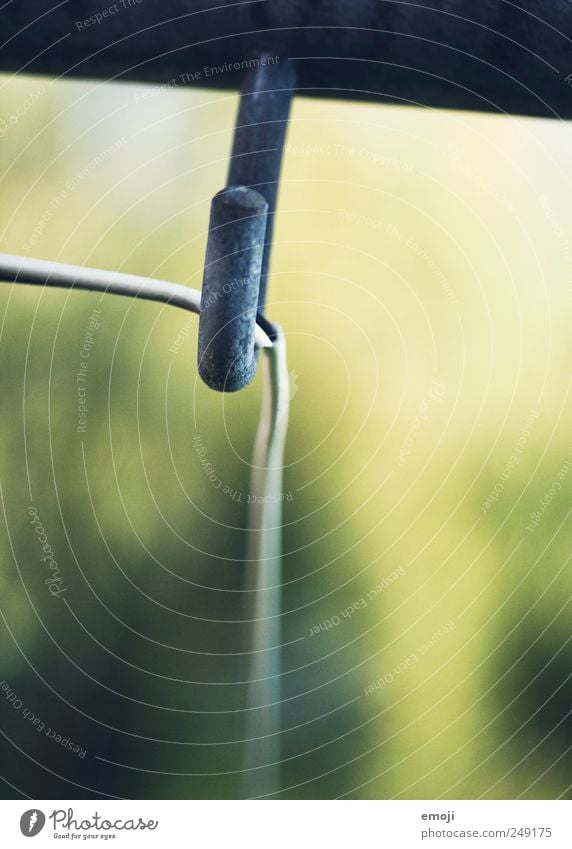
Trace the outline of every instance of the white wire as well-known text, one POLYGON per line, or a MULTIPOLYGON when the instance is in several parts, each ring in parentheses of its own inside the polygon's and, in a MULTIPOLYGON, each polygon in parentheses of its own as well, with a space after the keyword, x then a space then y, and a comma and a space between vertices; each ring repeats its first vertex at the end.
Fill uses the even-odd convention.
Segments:
MULTIPOLYGON (((134 275, 7 254, 0 254, 0 282, 94 291, 160 302, 200 314, 201 291, 180 284, 134 275)), ((257 348, 271 348, 273 343, 261 326, 256 323, 255 332, 255 344, 257 348)))
POLYGON ((290 392, 285 339, 279 326, 275 325, 276 337, 273 347, 265 352, 263 405, 253 454, 248 512, 248 543, 245 566, 247 575, 250 662, 242 784, 242 794, 245 799, 280 792, 280 737, 281 667, 282 507, 284 499, 282 484, 285 442, 288 423, 290 392))

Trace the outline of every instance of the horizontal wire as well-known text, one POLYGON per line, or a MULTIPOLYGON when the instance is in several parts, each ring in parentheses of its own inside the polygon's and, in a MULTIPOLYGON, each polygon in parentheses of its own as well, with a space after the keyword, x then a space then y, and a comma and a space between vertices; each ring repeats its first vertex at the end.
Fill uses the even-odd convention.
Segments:
MULTIPOLYGON (((113 271, 102 270, 50 261, 0 253, 0 282, 92 291, 96 291, 163 303, 200 314, 201 291, 183 285, 156 279, 113 271)), ((255 344, 257 348, 272 348, 272 341, 260 324, 255 325, 255 344)))

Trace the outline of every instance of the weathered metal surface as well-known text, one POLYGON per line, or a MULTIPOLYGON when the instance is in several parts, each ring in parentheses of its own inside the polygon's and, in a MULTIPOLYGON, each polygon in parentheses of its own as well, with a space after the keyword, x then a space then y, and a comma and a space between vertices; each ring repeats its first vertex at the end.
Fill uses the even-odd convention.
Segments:
POLYGON ((225 2, 218 0, 75 0, 56 4, 51 0, 13 0, 0 11, 3 44, 0 50, 0 71, 7 71, 144 81, 238 89, 245 59, 254 51, 269 50, 279 57, 297 59, 299 94, 567 118, 572 118, 572 7, 567 0, 398 0, 254 0, 250 2, 225 2))

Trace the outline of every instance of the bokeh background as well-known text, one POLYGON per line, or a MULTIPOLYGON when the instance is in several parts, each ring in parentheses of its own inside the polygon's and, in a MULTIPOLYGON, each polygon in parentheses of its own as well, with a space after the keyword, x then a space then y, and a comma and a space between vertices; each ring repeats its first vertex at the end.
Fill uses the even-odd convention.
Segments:
MULTIPOLYGON (((570 207, 572 127, 560 122, 297 99, 292 110, 275 235, 268 313, 287 335, 292 401, 285 471, 284 546, 281 797, 286 798, 569 798, 571 777, 570 514, 572 503, 571 365, 572 361, 572 211, 570 207)), ((261 400, 261 381, 228 398, 211 392, 196 380, 197 321, 181 311, 119 298, 0 286, 1 473, 1 679, 21 707, 0 690, 2 794, 7 798, 230 798, 240 795, 245 686, 243 550, 250 454, 261 400), (44 582, 48 571, 27 510, 37 508, 67 591, 52 598, 44 582), (77 376, 93 310, 101 310, 89 351, 86 432, 78 433, 77 376), (198 435, 219 479, 237 494, 225 494, 208 481, 194 445, 198 435), (41 733, 25 711, 86 752, 82 757, 41 733)), ((200 287, 210 198, 224 183, 238 96, 230 93, 28 78, 2 79, 1 251, 156 276, 200 287)))

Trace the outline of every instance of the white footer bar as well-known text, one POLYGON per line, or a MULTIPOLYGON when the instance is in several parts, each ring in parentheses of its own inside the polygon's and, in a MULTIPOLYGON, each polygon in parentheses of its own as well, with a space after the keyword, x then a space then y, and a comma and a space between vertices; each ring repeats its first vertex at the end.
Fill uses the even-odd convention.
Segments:
POLYGON ((347 849, 351 847, 445 847, 498 846, 555 849, 570 849, 572 845, 572 802, 568 801, 261 801, 51 801, 0 801, 1 846, 79 845, 161 847, 202 847, 242 849, 310 849, 316 847, 347 849))

